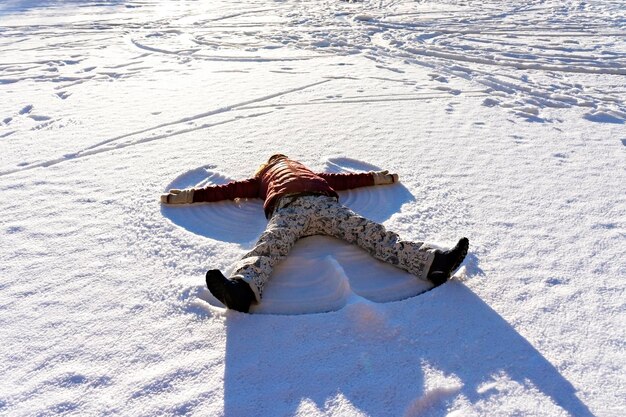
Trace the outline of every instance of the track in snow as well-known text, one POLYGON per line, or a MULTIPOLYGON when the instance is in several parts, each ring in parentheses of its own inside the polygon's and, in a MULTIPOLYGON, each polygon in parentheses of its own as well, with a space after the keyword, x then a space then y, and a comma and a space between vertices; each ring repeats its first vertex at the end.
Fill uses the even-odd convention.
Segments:
MULTIPOLYGON (((164 65, 161 71, 179 71, 179 66, 168 66, 168 62, 184 63, 196 60, 223 62, 286 62, 282 71, 290 73, 289 61, 313 61, 329 56, 364 55, 392 73, 401 73, 405 62, 427 66, 432 70, 433 78, 445 85, 450 78, 459 77, 472 81, 498 98, 487 100, 483 105, 509 108, 511 113, 526 120, 544 122, 554 120, 543 115, 545 108, 584 107, 586 118, 595 122, 624 123, 626 114, 622 77, 626 74, 626 32, 613 22, 623 20, 623 3, 618 1, 558 1, 537 0, 530 2, 449 2, 367 1, 360 3, 337 2, 297 4, 304 13, 294 14, 290 2, 278 3, 271 10, 258 4, 225 2, 195 16, 177 15, 175 6, 163 19, 142 22, 142 12, 157 6, 142 2, 112 2, 110 7, 111 19, 94 23, 80 19, 70 25, 44 24, 7 26, 1 30, 4 58, 0 59, 0 85, 18 85, 25 82, 53 83, 60 106, 72 93, 72 88, 84 83, 101 83, 123 78, 143 76, 147 58, 162 56, 164 65), (104 45, 120 45, 129 52, 126 64, 108 65, 105 50, 100 57, 86 52, 104 45), (607 76, 604 88, 588 87, 585 78, 607 76), (50 51, 63 47, 65 58, 61 59, 50 51), (115 4, 124 4, 128 11, 125 15, 115 8, 115 4), (480 3, 481 16, 474 13, 480 3), (122 17, 127 21, 122 25, 117 19, 122 17)), ((48 129, 63 121, 38 113, 25 120, 13 114, 0 115, 0 140, 11 136, 26 122, 34 129, 48 129)), ((43 5, 56 6, 57 2, 39 2, 43 5)))

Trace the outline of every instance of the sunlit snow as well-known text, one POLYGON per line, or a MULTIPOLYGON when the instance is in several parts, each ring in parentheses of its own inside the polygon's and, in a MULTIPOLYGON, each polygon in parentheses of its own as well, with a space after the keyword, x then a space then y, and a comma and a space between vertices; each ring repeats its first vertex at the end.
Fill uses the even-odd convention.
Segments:
POLYGON ((0 414, 4 416, 380 416, 577 416, 620 417, 626 414, 626 295, 626 36, 623 1, 578 0, 480 1, 375 1, 7 0, 0 2, 0 414), (261 200, 161 207, 158 195, 169 189, 249 178, 268 156, 279 151, 320 172, 355 172, 385 169, 398 173, 401 183, 340 192, 341 202, 408 238, 448 246, 464 235, 470 239, 470 253, 451 281, 435 289, 345 243, 321 236, 302 239, 275 272, 262 301, 249 315, 226 310, 204 287, 205 270, 217 267, 228 273, 266 226, 261 200))

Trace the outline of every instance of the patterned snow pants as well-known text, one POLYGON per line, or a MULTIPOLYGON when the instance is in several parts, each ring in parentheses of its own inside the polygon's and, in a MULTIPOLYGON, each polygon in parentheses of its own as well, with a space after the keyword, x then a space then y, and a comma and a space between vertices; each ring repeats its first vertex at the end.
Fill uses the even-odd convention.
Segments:
POLYGON ((434 258, 434 250, 427 247, 421 242, 402 241, 396 233, 386 230, 384 226, 360 216, 331 197, 318 195, 287 196, 280 199, 266 228, 253 249, 236 264, 231 279, 241 279, 248 283, 255 294, 257 302, 261 300, 264 287, 268 281, 274 266, 286 256, 299 238, 314 235, 327 235, 352 243, 368 251, 373 257, 407 271, 424 281, 434 258))

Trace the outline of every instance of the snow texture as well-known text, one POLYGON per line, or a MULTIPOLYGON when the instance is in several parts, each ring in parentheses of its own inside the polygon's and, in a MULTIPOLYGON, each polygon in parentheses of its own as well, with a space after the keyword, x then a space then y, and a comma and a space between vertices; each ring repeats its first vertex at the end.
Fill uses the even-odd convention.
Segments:
POLYGON ((9 416, 433 416, 575 416, 620 417, 626 414, 626 163, 626 38, 623 0, 456 1, 331 1, 5 0, 0 3, 0 416, 9 416), (204 287, 204 271, 217 267, 228 273, 265 227, 261 201, 246 200, 179 207, 160 206, 158 196, 168 189, 248 178, 270 154, 283 152, 319 171, 352 172, 386 169, 399 173, 402 183, 341 192, 341 202, 408 238, 449 246, 462 236, 470 237, 470 253, 451 281, 435 289, 345 243, 321 236, 302 239, 275 271, 264 300, 249 315, 226 310, 204 287))

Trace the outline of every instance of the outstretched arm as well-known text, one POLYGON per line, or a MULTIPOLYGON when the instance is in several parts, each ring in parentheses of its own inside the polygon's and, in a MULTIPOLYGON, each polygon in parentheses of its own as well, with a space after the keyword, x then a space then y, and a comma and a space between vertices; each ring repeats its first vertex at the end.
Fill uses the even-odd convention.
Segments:
POLYGON ((398 174, 389 174, 387 170, 386 171, 359 173, 320 173, 318 175, 325 179, 332 188, 338 191, 367 186, 389 184, 398 182, 399 178, 398 174))
POLYGON ((212 185, 201 188, 193 188, 181 190, 175 189, 169 190, 169 193, 161 195, 161 202, 168 204, 185 204, 201 202, 213 202, 225 200, 233 200, 237 198, 254 198, 259 197, 259 181, 255 178, 241 181, 233 181, 224 185, 212 185))

